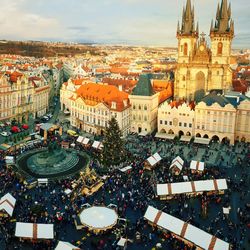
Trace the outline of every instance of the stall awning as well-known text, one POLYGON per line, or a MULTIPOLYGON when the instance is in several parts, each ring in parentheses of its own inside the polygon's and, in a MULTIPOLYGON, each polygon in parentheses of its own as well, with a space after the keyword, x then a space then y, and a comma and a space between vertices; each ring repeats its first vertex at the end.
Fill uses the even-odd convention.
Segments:
POLYGON ((159 162, 162 158, 161 157, 158 153, 153 154, 155 155, 150 156, 147 160, 151 166, 153 166, 159 162))
POLYGON ((148 135, 148 132, 147 131, 143 131, 139 133, 139 136, 144 136, 148 135))
POLYGON ((41 239, 53 239, 54 237, 54 225, 52 224, 42 224, 28 223, 18 222, 16 223, 15 236, 18 237, 24 238, 41 239))
POLYGON ((161 133, 156 133, 155 137, 157 138, 166 139, 172 140, 177 136, 175 134, 171 134, 161 133))
POLYGON ((102 143, 98 141, 94 141, 94 144, 93 142, 92 147, 98 149, 102 149, 103 148, 103 144, 102 143))
POLYGON ((185 135, 181 136, 180 141, 186 142, 190 142, 191 138, 193 137, 191 136, 183 136, 185 135))
POLYGON ((205 138, 195 137, 194 143, 202 144, 207 145, 209 144, 211 139, 207 138, 205 138))
POLYGON ((79 250, 81 249, 77 247, 68 242, 60 241, 59 241, 57 246, 56 246, 55 250, 79 250))
POLYGON ((83 139, 82 144, 87 145, 89 143, 90 139, 88 138, 84 138, 84 141, 83 139))
POLYGON ((202 171, 204 170, 205 163, 203 162, 192 160, 190 164, 190 168, 191 170, 202 171))
POLYGON ((83 136, 79 136, 77 139, 78 144, 79 143, 83 143, 82 142, 84 138, 83 136))
POLYGON ((4 195, 0 200, 0 211, 5 211, 10 216, 12 216, 15 206, 16 200, 10 193, 8 193, 4 195))
POLYGON ((226 190, 227 188, 227 184, 226 179, 215 179, 213 180, 206 180, 194 181, 171 183, 161 184, 157 184, 157 195, 160 196, 165 196, 170 195, 168 196, 179 194, 189 193, 204 192, 215 191, 226 190))
POLYGON ((192 225, 173 216, 159 210, 151 206, 148 206, 147 210, 144 216, 148 221, 162 229, 170 231, 175 234, 180 236, 180 237, 189 241, 193 243, 203 249, 224 250, 229 250, 230 246, 228 242, 223 241, 216 237, 192 225))
POLYGON ((183 167, 184 161, 180 156, 178 156, 174 159, 173 159, 171 164, 169 168, 170 169, 174 167, 176 167, 181 171, 183 167))
POLYGON ((132 169, 132 167, 130 166, 126 166, 128 167, 121 168, 120 171, 123 172, 127 172, 127 171, 132 169))

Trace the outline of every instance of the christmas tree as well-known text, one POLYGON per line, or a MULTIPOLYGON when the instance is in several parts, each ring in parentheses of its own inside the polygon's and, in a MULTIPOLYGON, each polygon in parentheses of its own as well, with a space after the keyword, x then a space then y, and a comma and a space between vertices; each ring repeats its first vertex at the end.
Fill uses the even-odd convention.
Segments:
POLYGON ((106 167, 113 165, 117 165, 121 163, 124 159, 125 157, 125 153, 124 144, 122 138, 122 134, 117 121, 114 117, 112 117, 108 124, 108 126, 104 134, 103 147, 101 160, 102 164, 106 167))

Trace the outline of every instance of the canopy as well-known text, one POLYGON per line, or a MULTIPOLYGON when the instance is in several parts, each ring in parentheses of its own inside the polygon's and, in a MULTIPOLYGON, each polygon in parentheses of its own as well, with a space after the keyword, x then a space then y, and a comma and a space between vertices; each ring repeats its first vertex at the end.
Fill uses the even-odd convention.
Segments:
POLYGON ((201 247, 202 249, 225 250, 229 250, 230 246, 228 242, 223 241, 216 237, 211 235, 204 231, 175 217, 159 210, 151 206, 148 206, 147 210, 144 216, 145 220, 146 219, 160 228, 170 231, 175 234, 180 236, 182 238, 194 243, 197 246, 201 247))
POLYGON ((54 237, 54 225, 52 224, 36 224, 30 223, 16 222, 15 236, 18 237, 26 238, 39 239, 53 239, 54 237))
POLYGON ((84 141, 83 139, 82 144, 87 145, 89 143, 90 139, 88 138, 84 138, 84 141))
POLYGON ((172 162, 170 166, 170 169, 174 167, 176 167, 181 171, 183 167, 184 161, 180 156, 177 156, 176 158, 172 160, 172 162))
POLYGON ((143 131, 139 133, 139 136, 145 136, 149 133, 147 131, 143 131))
POLYGON ((80 220, 82 224, 93 230, 105 230, 114 226, 117 222, 118 216, 114 209, 98 206, 94 206, 85 209, 79 214, 80 220))
POLYGON ((151 166, 153 166, 159 162, 160 162, 161 158, 162 159, 160 155, 157 153, 153 154, 155 155, 150 156, 147 160, 151 166))
POLYGON ((14 164, 14 157, 12 156, 6 156, 5 159, 6 164, 14 164))
POLYGON ((12 216, 14 209, 16 201, 16 199, 9 193, 5 194, 0 200, 0 211, 5 211, 10 216, 12 216))
POLYGON ((185 135, 181 136, 180 141, 186 142, 190 142, 191 138, 193 137, 191 136, 183 136, 185 135))
POLYGON ((81 249, 77 247, 68 242, 60 241, 59 241, 57 246, 56 246, 55 250, 79 250, 81 249))
POLYGON ((172 140, 177 136, 174 134, 160 133, 156 133, 155 137, 157 138, 166 139, 172 140))
POLYGON ((16 132, 15 133, 20 131, 19 127, 15 126, 14 125, 11 129, 12 132, 16 132))
POLYGON ((83 136, 79 136, 76 141, 80 143, 82 143, 82 142, 84 138, 83 136))
POLYGON ((127 241, 127 239, 125 238, 120 238, 120 239, 117 243, 118 246, 124 247, 126 245, 127 241))
POLYGON ((216 179, 212 180, 206 180, 183 182, 171 183, 161 184, 157 184, 157 195, 160 196, 172 195, 186 193, 204 192, 213 191, 226 190, 227 188, 227 184, 226 179, 216 179))
POLYGON ((203 162, 192 160, 190 164, 190 168, 191 170, 202 171, 204 170, 205 163, 203 162))
POLYGON ((23 123, 22 128, 26 130, 27 129, 30 127, 26 124, 24 124, 23 123))
POLYGON ((194 143, 202 144, 207 145, 209 144, 211 139, 207 138, 205 138, 195 137, 194 143))
POLYGON ((102 143, 98 141, 94 141, 94 144, 93 142, 92 147, 98 149, 102 149, 103 145, 102 143))
POLYGON ((128 167, 121 168, 120 171, 123 172, 127 172, 127 171, 132 169, 132 167, 130 166, 126 166, 128 167))

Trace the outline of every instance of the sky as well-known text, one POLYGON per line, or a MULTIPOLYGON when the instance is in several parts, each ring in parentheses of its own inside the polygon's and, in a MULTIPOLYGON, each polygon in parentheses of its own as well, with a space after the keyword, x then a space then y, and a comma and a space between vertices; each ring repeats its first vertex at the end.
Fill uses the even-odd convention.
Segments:
MULTIPOLYGON (((176 33, 177 21, 181 19, 182 9, 187 0, 0 0, 1 11, 0 20, 0 39, 17 40, 32 40, 51 41, 74 42, 89 42, 105 44, 151 45, 152 46, 177 46, 176 33)), ((250 5, 250 0, 231 0, 232 6, 232 16, 235 22, 235 38, 233 44, 233 48, 250 48, 250 17, 249 13, 250 5)), ((212 18, 215 18, 217 5, 220 0, 193 0, 195 7, 195 19, 200 23, 200 31, 209 34, 209 31, 212 18)))

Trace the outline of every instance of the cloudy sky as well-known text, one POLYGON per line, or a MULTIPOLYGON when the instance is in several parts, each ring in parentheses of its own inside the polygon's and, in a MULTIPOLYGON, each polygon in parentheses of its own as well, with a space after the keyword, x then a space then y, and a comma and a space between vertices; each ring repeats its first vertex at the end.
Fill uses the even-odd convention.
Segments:
MULTIPOLYGON (((90 42, 114 44, 158 45, 163 46, 176 46, 177 42, 175 37, 177 20, 181 18, 182 8, 186 0, 0 0, 1 11, 0 20, 0 39, 23 40, 33 40, 56 41, 90 42)), ((250 17, 249 13, 250 5, 250 0, 231 0, 232 4, 232 12, 235 23, 236 36, 233 45, 236 48, 250 48, 250 17)), ((195 7, 195 15, 200 24, 200 30, 208 34, 211 21, 215 16, 217 4, 219 0, 193 0, 195 7)))

